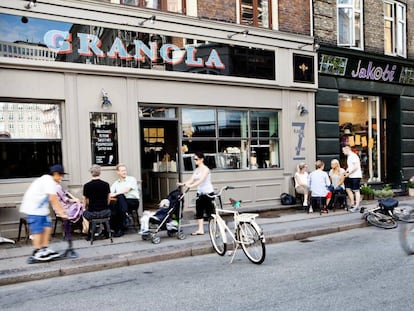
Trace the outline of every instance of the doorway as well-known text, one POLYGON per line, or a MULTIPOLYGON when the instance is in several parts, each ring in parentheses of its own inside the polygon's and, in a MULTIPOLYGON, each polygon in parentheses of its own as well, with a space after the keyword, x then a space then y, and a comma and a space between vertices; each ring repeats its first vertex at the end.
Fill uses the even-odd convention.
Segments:
POLYGON ((179 174, 178 165, 178 121, 174 120, 153 120, 141 119, 140 123, 141 139, 141 152, 142 166, 141 170, 143 209, 154 209, 161 200, 168 197, 168 194, 175 189, 179 174))

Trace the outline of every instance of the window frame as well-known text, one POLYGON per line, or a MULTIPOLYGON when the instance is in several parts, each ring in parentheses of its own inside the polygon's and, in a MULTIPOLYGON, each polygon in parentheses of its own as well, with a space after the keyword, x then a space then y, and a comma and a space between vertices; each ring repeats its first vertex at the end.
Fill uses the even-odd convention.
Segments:
POLYGON ((272 20, 272 0, 267 0, 268 2, 268 26, 266 27, 263 26, 259 26, 259 22, 258 24, 259 18, 258 19, 259 15, 258 1, 260 0, 252 0, 253 12, 253 23, 251 24, 246 24, 242 23, 242 13, 243 0, 239 0, 239 5, 238 10, 240 18, 239 23, 239 24, 247 26, 256 27, 267 29, 272 29, 273 25, 272 20))
POLYGON ((397 56, 407 58, 407 39, 406 35, 407 19, 407 9, 405 4, 396 1, 390 0, 383 0, 384 24, 384 55, 397 56), (392 26, 391 29, 391 51, 387 51, 386 47, 387 41, 386 43, 385 28, 385 23, 386 21, 390 22, 392 26), (391 16, 385 16, 385 6, 390 5, 392 9, 391 12, 391 16), (402 13, 403 17, 399 16, 399 8, 402 9, 402 13))
POLYGON ((167 10, 168 6, 168 0, 160 0, 160 2, 161 8, 157 9, 151 8, 146 7, 146 3, 144 2, 147 0, 134 0, 135 4, 127 3, 123 2, 126 0, 121 0, 120 3, 124 5, 135 6, 142 8, 150 9, 155 10, 173 13, 182 14, 186 14, 186 0, 176 0, 181 2, 182 10, 182 12, 170 11, 167 10))
POLYGON ((363 27, 364 23, 363 18, 363 0, 351 0, 353 3, 338 3, 342 0, 337 0, 337 45, 341 47, 347 47, 352 49, 363 50, 364 48, 364 31, 363 27), (348 31, 350 35, 348 38, 349 42, 340 42, 340 30, 342 25, 340 25, 340 11, 343 9, 348 9, 352 11, 350 15, 349 22, 349 27, 348 31), (355 17, 356 14, 359 14, 360 19, 359 22, 359 30, 360 46, 357 46, 357 39, 356 41, 357 33, 357 25, 355 17), (360 3, 357 7, 356 3, 360 3))

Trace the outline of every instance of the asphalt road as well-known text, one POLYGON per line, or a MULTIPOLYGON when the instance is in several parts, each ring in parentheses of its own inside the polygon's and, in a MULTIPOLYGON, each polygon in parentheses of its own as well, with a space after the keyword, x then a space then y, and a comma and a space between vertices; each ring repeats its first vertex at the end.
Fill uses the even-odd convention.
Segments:
POLYGON ((233 264, 229 264, 230 256, 221 257, 213 254, 142 265, 5 286, 0 288, 0 310, 181 310, 330 310, 388 310, 413 310, 414 276, 414 256, 406 256, 398 243, 398 229, 384 230, 373 227, 368 227, 313 238, 309 240, 267 245, 267 256, 263 265, 255 265, 249 262, 241 251, 237 253, 233 264))

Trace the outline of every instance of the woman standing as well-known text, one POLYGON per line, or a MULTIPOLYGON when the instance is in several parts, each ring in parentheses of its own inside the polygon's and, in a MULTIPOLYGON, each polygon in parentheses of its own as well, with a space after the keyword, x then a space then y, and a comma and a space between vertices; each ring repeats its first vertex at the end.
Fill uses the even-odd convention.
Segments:
POLYGON ((211 174, 210 170, 204 163, 204 154, 201 152, 195 152, 194 156, 194 160, 197 167, 194 172, 190 179, 183 183, 177 183, 178 186, 184 186, 190 188, 197 187, 196 213, 196 217, 198 224, 198 230, 192 233, 192 235, 204 235, 204 213, 208 220, 213 212, 213 208, 212 199, 206 195, 208 194, 210 195, 214 194, 214 190, 213 186, 211 182, 211 174))

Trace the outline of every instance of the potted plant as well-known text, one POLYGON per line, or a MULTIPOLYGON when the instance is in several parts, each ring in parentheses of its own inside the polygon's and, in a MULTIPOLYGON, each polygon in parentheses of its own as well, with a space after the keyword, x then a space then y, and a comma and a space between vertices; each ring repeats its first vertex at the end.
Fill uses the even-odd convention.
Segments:
POLYGON ((385 185, 382 189, 378 190, 374 190, 374 196, 379 199, 390 197, 393 197, 394 195, 394 194, 393 190, 392 190, 390 185, 385 185))
POLYGON ((408 188, 408 192, 409 196, 414 196, 414 182, 413 180, 414 178, 412 178, 408 181, 407 186, 408 188))
POLYGON ((370 200, 374 199, 374 191, 370 185, 365 184, 361 186, 360 191, 361 194, 365 200, 370 200))

